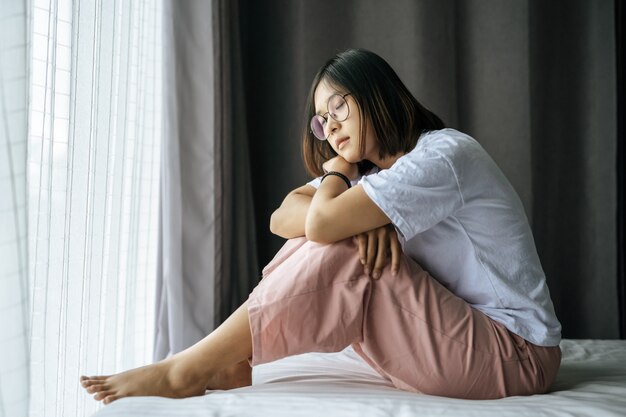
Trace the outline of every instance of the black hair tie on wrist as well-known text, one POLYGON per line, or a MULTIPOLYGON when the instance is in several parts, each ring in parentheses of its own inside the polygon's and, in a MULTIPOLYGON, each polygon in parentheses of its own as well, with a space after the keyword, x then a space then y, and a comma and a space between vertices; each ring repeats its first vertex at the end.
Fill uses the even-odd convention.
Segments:
POLYGON ((339 172, 335 171, 330 171, 322 176, 320 183, 328 176, 332 176, 330 175, 336 176, 342 179, 346 184, 349 190, 350 187, 351 189, 351 183, 349 179, 343 174, 339 172))

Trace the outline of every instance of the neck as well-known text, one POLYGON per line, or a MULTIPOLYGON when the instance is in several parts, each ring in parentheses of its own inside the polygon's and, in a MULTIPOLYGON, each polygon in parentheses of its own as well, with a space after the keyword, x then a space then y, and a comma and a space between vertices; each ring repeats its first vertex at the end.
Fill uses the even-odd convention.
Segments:
POLYGON ((392 156, 388 156, 382 159, 377 157, 377 158, 371 160, 378 168, 383 169, 387 169, 391 167, 397 160, 405 154, 405 153, 402 152, 392 156))

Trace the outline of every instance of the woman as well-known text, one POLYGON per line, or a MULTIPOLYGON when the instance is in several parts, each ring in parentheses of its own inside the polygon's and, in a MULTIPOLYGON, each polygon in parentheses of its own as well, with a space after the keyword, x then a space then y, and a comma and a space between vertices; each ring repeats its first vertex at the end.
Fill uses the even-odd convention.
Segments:
POLYGON ((303 144, 304 159, 309 172, 320 177, 290 193, 272 216, 271 231, 290 239, 263 271, 263 279, 244 304, 208 337, 184 351, 155 364, 110 376, 80 378, 83 386, 106 404, 123 396, 150 395, 177 397, 200 395, 207 389, 238 387, 250 383, 250 366, 301 353, 339 351, 350 345, 369 364, 401 390, 461 398, 484 399, 546 392, 560 365, 560 329, 521 202, 500 170, 475 140, 453 129, 445 129, 440 119, 418 103, 384 59, 366 50, 349 50, 335 56, 322 67, 314 79, 309 96, 303 144), (388 251, 391 255, 391 265, 385 265, 388 251))

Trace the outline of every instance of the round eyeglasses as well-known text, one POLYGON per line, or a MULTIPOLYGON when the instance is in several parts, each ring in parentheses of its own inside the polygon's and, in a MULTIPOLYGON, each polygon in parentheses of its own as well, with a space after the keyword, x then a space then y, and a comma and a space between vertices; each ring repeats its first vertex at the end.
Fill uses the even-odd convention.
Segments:
POLYGON ((328 111, 325 115, 314 115, 311 120, 310 123, 311 130, 315 137, 320 140, 326 140, 329 136, 325 134, 325 130, 327 122, 326 114, 327 114, 338 122, 343 122, 349 117, 349 107, 345 97, 351 94, 347 93, 343 95, 335 94, 328 98, 327 107, 328 111))

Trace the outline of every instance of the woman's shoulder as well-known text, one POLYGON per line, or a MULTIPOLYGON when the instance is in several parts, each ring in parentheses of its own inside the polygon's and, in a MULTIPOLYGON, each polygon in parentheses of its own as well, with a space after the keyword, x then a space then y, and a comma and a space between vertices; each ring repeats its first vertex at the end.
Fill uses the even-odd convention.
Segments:
POLYGON ((375 166, 362 176, 365 177, 389 171, 400 175, 409 174, 414 177, 417 171, 426 171, 431 174, 434 170, 455 170, 459 167, 472 166, 475 161, 482 158, 485 152, 475 139, 464 133, 451 128, 429 131, 421 134, 415 146, 412 150, 401 157, 388 169, 380 169, 375 166))
POLYGON ((445 128, 445 129, 429 131, 423 133, 418 140, 416 145, 413 151, 430 150, 445 153, 456 152, 466 147, 472 147, 479 146, 477 141, 467 134, 452 128, 445 128))
POLYGON ((468 158, 475 159, 477 155, 484 153, 484 151, 478 142, 470 136, 457 130, 449 128, 438 130, 428 131, 421 134, 414 148, 398 160, 398 162, 402 161, 400 165, 418 163, 435 158, 440 158, 445 160, 450 164, 455 165, 468 158))

